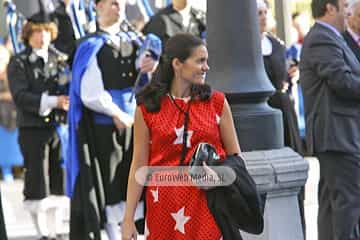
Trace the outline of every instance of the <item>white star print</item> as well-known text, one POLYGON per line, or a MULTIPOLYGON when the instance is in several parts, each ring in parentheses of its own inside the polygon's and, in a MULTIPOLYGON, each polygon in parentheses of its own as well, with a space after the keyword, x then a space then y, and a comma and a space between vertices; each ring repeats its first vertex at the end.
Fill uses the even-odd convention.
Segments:
POLYGON ((220 116, 216 114, 216 120, 217 124, 220 124, 220 120, 221 120, 220 116))
MULTIPOLYGON (((177 137, 173 144, 182 144, 183 142, 184 126, 180 127, 182 128, 176 128, 174 129, 177 136, 177 137)), ((187 147, 191 147, 191 138, 193 134, 193 131, 189 130, 188 129, 187 144, 186 142, 187 147)))
POLYGON ((153 201, 154 203, 159 201, 159 195, 158 197, 159 191, 158 187, 156 190, 150 190, 151 193, 154 199, 153 201))
POLYGON ((184 225, 189 221, 191 217, 189 216, 184 216, 184 213, 185 207, 182 207, 179 211, 175 213, 171 213, 171 215, 176 222, 176 224, 174 228, 174 230, 178 230, 180 232, 185 235, 185 227, 184 225))

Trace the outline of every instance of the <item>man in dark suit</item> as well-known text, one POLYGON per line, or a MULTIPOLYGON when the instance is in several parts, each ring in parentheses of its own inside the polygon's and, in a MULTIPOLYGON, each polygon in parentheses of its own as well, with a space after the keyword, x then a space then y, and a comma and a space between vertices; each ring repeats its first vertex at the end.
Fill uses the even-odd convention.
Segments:
POLYGON ((187 32, 199 37, 203 38, 205 37, 206 25, 205 13, 200 10, 191 7, 189 0, 172 0, 172 4, 162 9, 150 19, 150 20, 144 27, 143 32, 146 34, 151 33, 155 34, 160 38, 162 42, 162 46, 164 47, 167 40, 171 37, 179 33, 187 32))
POLYGON ((347 25, 347 29, 343 34, 343 36, 348 45, 354 53, 360 63, 360 0, 352 0, 350 1, 349 2, 348 8, 347 25))
POLYGON ((311 4, 313 16, 316 22, 304 40, 300 63, 300 82, 304 95, 306 126, 306 138, 309 151, 313 152, 319 160, 320 168, 320 174, 318 198, 319 203, 318 222, 318 240, 341 240, 360 239, 359 223, 360 213, 360 130, 360 65, 354 54, 346 44, 340 32, 345 31, 345 16, 346 0, 312 0, 311 4))

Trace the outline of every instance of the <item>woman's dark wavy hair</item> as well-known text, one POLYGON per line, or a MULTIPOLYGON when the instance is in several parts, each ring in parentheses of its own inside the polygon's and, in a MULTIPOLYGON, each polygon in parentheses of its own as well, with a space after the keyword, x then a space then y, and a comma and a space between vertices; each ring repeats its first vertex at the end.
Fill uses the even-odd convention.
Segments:
MULTIPOLYGON (((205 43, 199 38, 190 34, 182 33, 184 34, 178 34, 170 38, 165 45, 165 49, 160 59, 160 62, 152 77, 151 82, 142 90, 137 95, 137 104, 144 104, 145 108, 150 112, 158 112, 160 109, 161 99, 169 93, 173 78, 174 78, 174 70, 172 66, 172 61, 176 58, 183 62, 190 57, 194 49, 200 46, 205 46, 205 43)), ((206 84, 194 84, 191 88, 191 98, 194 100, 199 100, 203 101, 209 99, 211 94, 211 87, 206 84)))

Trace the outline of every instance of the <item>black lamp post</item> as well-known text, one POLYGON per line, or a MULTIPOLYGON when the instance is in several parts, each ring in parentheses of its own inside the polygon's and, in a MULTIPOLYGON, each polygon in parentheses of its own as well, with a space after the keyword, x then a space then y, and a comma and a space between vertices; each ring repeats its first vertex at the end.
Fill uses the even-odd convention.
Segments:
POLYGON ((242 155, 246 161, 248 170, 254 178, 259 190, 267 193, 264 230, 262 234, 258 236, 243 233, 243 238, 247 240, 303 240, 304 236, 302 231, 297 197, 299 190, 306 182, 308 170, 308 163, 298 154, 291 149, 284 147, 282 119, 282 115, 280 111, 269 107, 266 100, 274 93, 274 89, 265 72, 263 58, 261 53, 260 34, 256 5, 256 0, 208 0, 207 5, 207 19, 208 33, 207 40, 209 53, 210 69, 208 80, 213 87, 222 91, 226 94, 231 107, 238 136, 243 151, 242 155))
POLYGON ((247 151, 257 150, 276 149, 283 147, 283 129, 281 112, 277 110, 270 108, 267 103, 267 98, 273 94, 274 89, 265 72, 261 51, 260 34, 255 0, 210 0, 207 6, 207 16, 208 36, 207 40, 209 52, 209 63, 211 67, 208 78, 208 82, 215 88, 225 92, 231 105, 235 123, 242 150, 247 151))

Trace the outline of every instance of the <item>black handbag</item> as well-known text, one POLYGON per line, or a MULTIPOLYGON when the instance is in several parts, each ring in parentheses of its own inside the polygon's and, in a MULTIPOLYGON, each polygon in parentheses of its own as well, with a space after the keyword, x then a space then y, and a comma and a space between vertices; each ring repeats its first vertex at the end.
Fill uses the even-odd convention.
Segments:
POLYGON ((191 158, 190 160, 189 167, 189 172, 190 176, 194 179, 196 179, 204 174, 205 174, 205 170, 201 167, 203 167, 203 162, 204 162, 209 166, 215 166, 220 164, 221 163, 221 159, 220 157, 217 153, 215 147, 208 143, 202 142, 197 145, 195 152, 191 158))
POLYGON ((195 152, 192 157, 189 164, 189 167, 199 166, 203 166, 203 165, 204 160, 208 166, 214 166, 219 164, 221 159, 220 158, 220 157, 217 153, 215 147, 208 143, 202 142, 203 143, 199 143, 197 147, 195 152))

